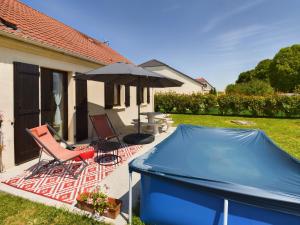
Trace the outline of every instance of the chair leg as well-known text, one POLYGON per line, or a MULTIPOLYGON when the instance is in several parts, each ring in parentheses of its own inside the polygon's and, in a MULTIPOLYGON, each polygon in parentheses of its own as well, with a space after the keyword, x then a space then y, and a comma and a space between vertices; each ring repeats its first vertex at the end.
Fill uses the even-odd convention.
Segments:
POLYGON ((76 173, 74 173, 67 167, 62 163, 61 163, 62 165, 68 173, 74 177, 74 179, 77 179, 78 175, 88 166, 88 164, 81 156, 77 156, 81 159, 82 163, 81 165, 83 165, 81 169, 79 170, 77 175, 74 174, 76 173))
POLYGON ((117 154, 117 165, 119 162, 119 150, 118 149, 116 150, 117 152, 116 156, 117 154))
POLYGON ((41 165, 41 161, 42 151, 40 151, 38 164, 37 165, 35 169, 34 169, 30 175, 23 179, 28 179, 34 176, 39 173, 42 169, 49 166, 49 165, 54 164, 51 166, 55 166, 55 164, 57 161, 58 160, 54 159, 43 165, 41 165))
POLYGON ((65 166, 64 162, 60 162, 60 163, 63 167, 69 174, 73 176, 74 179, 77 179, 79 174, 88 166, 88 164, 81 156, 77 156, 81 159, 83 167, 79 170, 77 175, 74 174, 76 173, 74 173, 66 166, 65 166))
POLYGON ((63 162, 60 162, 60 163, 67 172, 72 176, 73 176, 74 179, 77 179, 77 176, 66 166, 65 165, 63 162))
POLYGON ((42 150, 40 150, 39 156, 39 160, 37 165, 29 176, 25 177, 25 180, 30 178, 37 174, 43 166, 40 166, 41 162, 42 150))
MULTIPOLYGON (((117 139, 119 143, 119 147, 122 148, 123 147, 121 142, 119 136, 117 136, 117 139)), ((116 156, 117 154, 117 165, 119 162, 119 148, 116 150, 117 152, 116 156)))

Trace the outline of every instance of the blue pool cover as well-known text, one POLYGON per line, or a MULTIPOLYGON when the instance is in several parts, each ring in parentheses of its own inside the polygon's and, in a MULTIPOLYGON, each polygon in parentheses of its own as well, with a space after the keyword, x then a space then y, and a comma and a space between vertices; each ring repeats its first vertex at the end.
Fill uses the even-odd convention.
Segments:
POLYGON ((188 125, 179 125, 175 132, 155 147, 149 152, 137 158, 130 163, 129 170, 145 174, 152 175, 185 183, 199 189, 230 200, 241 202, 255 206, 287 213, 300 216, 300 162, 282 150, 261 130, 243 129, 212 128, 188 125))

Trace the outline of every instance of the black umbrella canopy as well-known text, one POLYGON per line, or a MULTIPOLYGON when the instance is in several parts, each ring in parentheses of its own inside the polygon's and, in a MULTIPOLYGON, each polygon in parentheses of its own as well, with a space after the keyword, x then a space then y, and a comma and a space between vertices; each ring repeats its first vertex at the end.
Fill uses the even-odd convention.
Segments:
POLYGON ((101 82, 114 83, 124 85, 136 86, 151 87, 159 88, 168 87, 177 87, 182 85, 183 83, 177 80, 168 78, 164 76, 154 72, 149 71, 138 66, 121 62, 111 64, 88 72, 84 74, 77 75, 76 77, 80 79, 97 81, 101 82))
MULTIPOLYGON (((96 81, 115 84, 135 86, 139 89, 142 87, 151 87, 155 88, 172 87, 180 87, 183 83, 177 80, 168 78, 164 76, 154 72, 149 71, 135 65, 121 62, 117 63, 111 64, 88 72, 84 74, 77 75, 76 78, 80 79, 96 81)), ((154 136, 150 134, 146 134, 140 133, 140 104, 138 104, 138 133, 126 135, 123 139, 126 143, 133 144, 144 144, 152 142, 154 140, 154 136)))

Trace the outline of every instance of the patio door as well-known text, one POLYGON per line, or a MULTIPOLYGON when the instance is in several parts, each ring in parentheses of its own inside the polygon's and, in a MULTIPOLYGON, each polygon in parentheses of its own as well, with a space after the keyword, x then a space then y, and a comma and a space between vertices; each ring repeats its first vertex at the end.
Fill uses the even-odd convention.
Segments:
POLYGON ((81 80, 77 79, 75 80, 76 86, 76 104, 75 108, 76 112, 76 136, 75 134, 76 141, 80 141, 84 140, 88 138, 88 109, 87 88, 87 81, 85 80, 81 80))
POLYGON ((68 96, 67 92, 68 88, 68 78, 66 72, 59 71, 46 68, 41 68, 41 124, 49 123, 64 139, 68 140, 68 96))
POLYGON ((39 74, 39 67, 35 65, 14 62, 14 119, 15 117, 14 126, 14 130, 15 164, 17 165, 33 159, 37 157, 39 152, 39 148, 30 136, 26 133, 25 129, 35 127, 39 125, 39 74))

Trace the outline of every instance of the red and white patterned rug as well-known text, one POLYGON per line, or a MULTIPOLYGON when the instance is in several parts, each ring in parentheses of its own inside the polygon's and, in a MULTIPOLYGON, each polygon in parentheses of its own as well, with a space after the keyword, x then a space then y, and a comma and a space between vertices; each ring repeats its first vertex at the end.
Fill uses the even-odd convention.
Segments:
MULTIPOLYGON (((30 170, 26 171, 22 174, 18 176, 12 178, 8 180, 3 181, 3 183, 22 190, 30 192, 66 203, 73 204, 75 201, 78 193, 91 190, 102 180, 116 169, 119 165, 124 163, 134 154, 139 151, 143 147, 135 145, 137 146, 126 146, 119 149, 119 155, 122 160, 118 165, 105 165, 97 163, 94 158, 86 160, 89 165, 82 172, 76 180, 71 176, 64 170, 62 166, 58 165, 42 172, 33 177, 29 179, 25 179, 28 175, 32 174, 30 170)), ((73 161, 65 164, 73 171, 77 171, 82 163, 73 161)), ((96 152, 95 155, 96 158, 96 152)))

